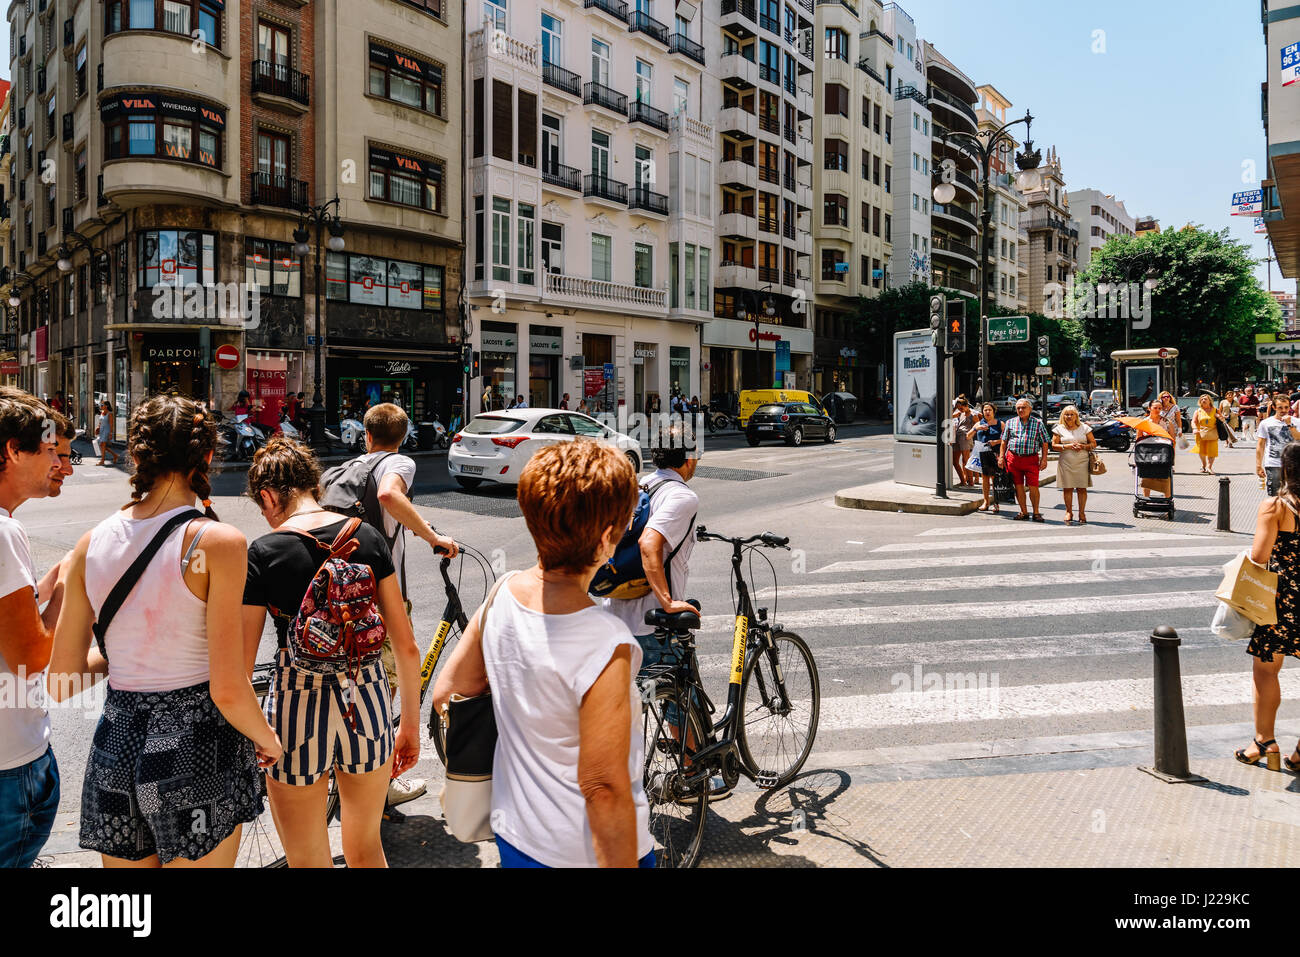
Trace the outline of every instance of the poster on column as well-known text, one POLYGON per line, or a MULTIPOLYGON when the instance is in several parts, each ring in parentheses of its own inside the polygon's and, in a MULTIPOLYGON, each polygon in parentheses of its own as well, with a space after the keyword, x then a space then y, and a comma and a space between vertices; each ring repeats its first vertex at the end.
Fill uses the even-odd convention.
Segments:
POLYGON ((589 398, 599 396, 604 389, 606 384, 603 368, 588 368, 584 370, 584 397, 589 398))
POLYGON ((251 394, 254 405, 258 410, 255 417, 259 423, 273 430, 278 430, 280 410, 286 398, 287 382, 287 373, 286 369, 254 368, 250 367, 247 371, 247 387, 251 394))
POLYGON ((936 436, 937 423, 937 381, 936 352, 929 329, 895 334, 894 401, 895 438, 906 439, 936 436))

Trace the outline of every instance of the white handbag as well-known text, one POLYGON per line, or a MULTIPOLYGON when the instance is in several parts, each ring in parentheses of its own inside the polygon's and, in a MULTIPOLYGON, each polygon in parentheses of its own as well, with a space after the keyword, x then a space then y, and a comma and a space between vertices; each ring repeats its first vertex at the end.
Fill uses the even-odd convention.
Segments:
POLYGON ((1237 641, 1252 637, 1256 628, 1256 624, 1224 602, 1219 601, 1210 626, 1211 631, 1220 638, 1231 641, 1237 641))

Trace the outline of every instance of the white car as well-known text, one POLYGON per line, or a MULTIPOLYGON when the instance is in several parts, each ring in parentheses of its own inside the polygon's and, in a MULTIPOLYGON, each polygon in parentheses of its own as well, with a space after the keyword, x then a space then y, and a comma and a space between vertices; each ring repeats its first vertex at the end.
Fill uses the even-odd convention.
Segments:
POLYGON ((588 438, 608 443, 624 453, 639 474, 643 457, 639 443, 634 439, 605 426, 588 416, 577 412, 552 409, 525 408, 485 413, 475 416, 452 440, 448 453, 448 471, 462 488, 473 489, 487 481, 503 484, 517 484, 522 470, 533 454, 548 445, 580 438, 588 438))

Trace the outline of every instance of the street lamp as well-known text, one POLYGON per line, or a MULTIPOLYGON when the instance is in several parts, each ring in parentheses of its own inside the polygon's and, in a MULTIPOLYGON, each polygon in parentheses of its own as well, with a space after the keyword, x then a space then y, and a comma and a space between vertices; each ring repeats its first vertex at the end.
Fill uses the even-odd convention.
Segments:
POLYGON ((337 194, 332 200, 322 204, 305 208, 300 213, 298 225, 293 234, 295 242, 294 251, 300 262, 312 251, 311 234, 307 227, 309 223, 315 226, 315 255, 313 265, 315 300, 314 388, 311 408, 307 410, 310 429, 312 446, 319 450, 327 447, 325 433, 326 412, 321 385, 322 378, 323 310, 321 267, 322 259, 322 246, 326 244, 324 235, 327 229, 329 234, 327 247, 332 252, 340 252, 344 249, 343 226, 339 213, 340 200, 337 194))
POLYGON ((765 316, 769 321, 777 315, 776 305, 770 295, 762 301, 761 313, 758 304, 758 297, 765 293, 770 293, 772 286, 768 284, 755 291, 748 291, 744 293, 737 311, 737 318, 741 321, 748 321, 752 318, 754 325, 755 363, 755 389, 763 388, 762 384, 760 362, 761 351, 760 322, 765 316), (754 305, 747 311, 745 303, 746 299, 754 305))
MULTIPOLYGON (((987 383, 989 371, 988 346, 988 263, 991 242, 990 229, 993 213, 993 202, 990 173, 991 161, 994 156, 1009 153, 1015 148, 1015 139, 1006 131, 1022 123, 1026 126, 1026 145, 1015 157, 1018 172, 1015 179, 1017 187, 1024 191, 1036 190, 1042 182, 1038 169, 1041 163, 1041 153, 1033 148, 1030 130, 1033 118, 1027 110, 1025 117, 1007 123, 996 130, 988 130, 973 134, 960 131, 946 131, 940 138, 945 146, 958 150, 979 164, 982 177, 983 207, 979 228, 980 274, 979 373, 977 399, 983 401, 987 396, 987 383)), ((944 181, 934 187, 933 196, 936 203, 946 205, 955 199, 956 192, 954 184, 944 181)))

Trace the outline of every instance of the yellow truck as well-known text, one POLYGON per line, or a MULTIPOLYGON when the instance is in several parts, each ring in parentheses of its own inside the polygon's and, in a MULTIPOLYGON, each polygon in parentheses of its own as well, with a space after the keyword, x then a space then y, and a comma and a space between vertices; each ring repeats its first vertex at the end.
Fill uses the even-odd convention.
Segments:
POLYGON ((766 404, 791 401, 808 403, 824 413, 826 412, 819 399, 810 392, 791 389, 766 389, 741 391, 739 395, 739 420, 736 427, 743 430, 746 426, 750 415, 759 407, 766 404))

